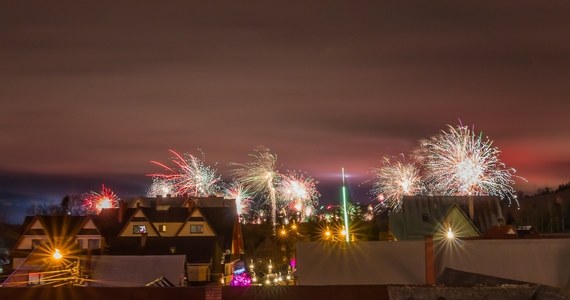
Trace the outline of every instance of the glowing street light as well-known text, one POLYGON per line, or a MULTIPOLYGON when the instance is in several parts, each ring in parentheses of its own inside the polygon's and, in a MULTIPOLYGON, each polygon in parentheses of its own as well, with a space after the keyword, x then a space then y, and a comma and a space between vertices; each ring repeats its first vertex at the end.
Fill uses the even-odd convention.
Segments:
POLYGON ((61 253, 59 249, 55 249, 54 254, 53 252, 52 256, 55 260, 59 260, 64 257, 63 256, 61 253))
POLYGON ((455 239, 455 235, 451 229, 452 228, 449 228, 446 234, 446 238, 450 240, 455 239))

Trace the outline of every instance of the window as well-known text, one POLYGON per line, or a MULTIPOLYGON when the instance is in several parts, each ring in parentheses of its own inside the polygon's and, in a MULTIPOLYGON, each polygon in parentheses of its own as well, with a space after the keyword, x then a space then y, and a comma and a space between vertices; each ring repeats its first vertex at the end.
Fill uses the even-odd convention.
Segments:
POLYGON ((88 249, 99 249, 100 247, 100 239, 88 239, 88 249))
POLYGON ((83 241, 82 239, 78 239, 76 240, 78 247, 78 248, 83 249, 83 241))
POLYGON ((40 245, 42 241, 41 239, 32 239, 31 244, 32 249, 36 249, 39 245, 40 247, 40 245))
POLYGON ((138 234, 147 233, 147 230, 145 225, 133 225, 133 234, 138 234))
POLYGON ((191 225, 190 228, 190 233, 203 233, 203 225, 191 225))
POLYGON ((163 233, 166 232, 166 225, 164 224, 162 224, 158 226, 158 228, 159 232, 163 233))

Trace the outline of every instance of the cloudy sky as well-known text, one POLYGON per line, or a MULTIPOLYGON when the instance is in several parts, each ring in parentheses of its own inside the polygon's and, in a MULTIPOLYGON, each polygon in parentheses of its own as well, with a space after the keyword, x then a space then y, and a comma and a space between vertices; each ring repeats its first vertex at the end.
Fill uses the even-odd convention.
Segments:
POLYGON ((460 121, 482 131, 502 150, 501 159, 529 181, 514 188, 530 191, 570 181, 570 1, 345 1, 116 1, 0 1, 0 208, 23 207, 30 201, 61 198, 64 194, 96 190, 105 182, 124 197, 144 193, 151 181, 145 175, 159 170, 149 160, 168 161, 168 149, 196 154, 225 174, 229 162, 245 162, 255 146, 264 145, 278 155, 280 169, 304 170, 325 185, 338 182, 340 167, 346 167, 356 188, 383 156, 409 152, 422 139, 460 121))

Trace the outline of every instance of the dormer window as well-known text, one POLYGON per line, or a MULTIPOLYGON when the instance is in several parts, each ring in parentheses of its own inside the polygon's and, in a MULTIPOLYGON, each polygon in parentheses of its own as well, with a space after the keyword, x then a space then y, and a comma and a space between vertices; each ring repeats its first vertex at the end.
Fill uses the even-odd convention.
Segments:
POLYGON ((158 231, 162 233, 166 232, 167 230, 167 226, 164 224, 162 224, 158 226, 158 231))
POLYGON ((204 226, 202 225, 191 225, 190 228, 190 233, 203 233, 204 231, 204 226))
POLYGON ((133 234, 140 234, 147 233, 146 225, 133 225, 133 234))

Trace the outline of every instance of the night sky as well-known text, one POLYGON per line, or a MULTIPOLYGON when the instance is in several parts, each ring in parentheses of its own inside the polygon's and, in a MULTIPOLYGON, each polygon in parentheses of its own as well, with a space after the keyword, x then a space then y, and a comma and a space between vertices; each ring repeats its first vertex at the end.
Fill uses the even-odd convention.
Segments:
POLYGON ((0 1, 0 219, 20 223, 23 211, 34 201, 59 201, 64 195, 98 190, 103 182, 123 198, 143 194, 151 181, 145 174, 160 171, 150 160, 169 161, 168 149, 193 153, 226 176, 229 162, 246 162, 255 147, 263 144, 277 154, 280 170, 304 170, 321 182, 325 200, 334 199, 341 166, 347 168, 353 192, 365 198, 365 181, 383 156, 409 153, 418 141, 460 121, 484 133, 502 150, 501 159, 529 182, 517 182, 516 189, 531 192, 570 181, 570 1, 558 1, 330 1, 0 1))

